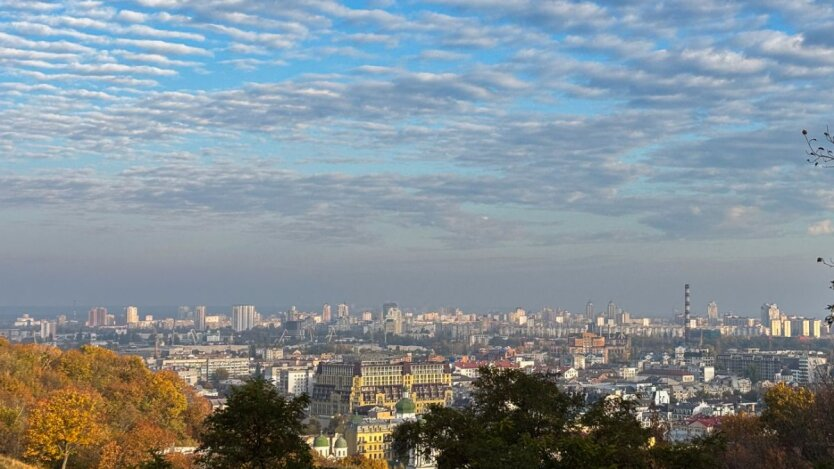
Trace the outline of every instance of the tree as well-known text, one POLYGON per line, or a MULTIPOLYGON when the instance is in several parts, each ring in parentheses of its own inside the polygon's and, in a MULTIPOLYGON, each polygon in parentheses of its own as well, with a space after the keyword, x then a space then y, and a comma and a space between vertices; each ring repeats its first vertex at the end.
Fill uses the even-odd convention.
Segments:
MULTIPOLYGON (((817 138, 810 138, 807 130, 803 128, 802 134, 805 139, 808 148, 806 151, 807 157, 806 161, 816 166, 830 167, 834 162, 834 151, 830 147, 820 146, 817 138)), ((829 313, 825 320, 829 326, 834 325, 834 304, 830 304, 825 308, 829 313)), ((834 136, 827 127, 824 133, 824 137, 829 145, 834 145, 834 136)), ((834 260, 827 260, 822 257, 818 257, 816 262, 822 263, 830 267, 834 267, 834 260)), ((829 285, 829 289, 834 289, 834 280, 829 285)))
MULTIPOLYGON (((702 446, 682 447, 673 454, 651 449, 652 429, 642 427, 634 416, 634 402, 613 396, 588 404, 585 395, 563 392, 551 377, 539 374, 528 374, 519 370, 499 370, 483 366, 473 388, 473 405, 463 410, 433 406, 418 420, 401 424, 394 431, 393 449, 401 460, 406 460, 409 451, 416 450, 435 457, 439 469, 466 467, 476 469, 515 467, 545 468, 594 467, 650 467, 657 461, 687 461, 693 467, 714 467, 716 460, 708 457, 706 463, 696 457, 702 446)), ((666 448, 667 444, 659 441, 658 446, 666 448)))
POLYGON ((103 431, 100 425, 101 410, 103 406, 101 399, 97 394, 73 389, 65 389, 56 392, 37 406, 33 411, 29 419, 29 428, 26 434, 28 444, 25 453, 27 457, 43 461, 62 461, 61 468, 66 468, 69 457, 77 448, 97 443, 102 436, 103 431))
POLYGON ((204 451, 203 462, 208 468, 227 468, 232 467, 245 469, 288 468, 309 468, 312 464, 311 449, 299 436, 303 430, 302 420, 309 398, 305 395, 288 400, 284 399, 273 385, 262 377, 256 377, 239 387, 233 388, 227 402, 227 407, 213 414, 206 419, 204 431, 201 436, 200 451, 204 451))

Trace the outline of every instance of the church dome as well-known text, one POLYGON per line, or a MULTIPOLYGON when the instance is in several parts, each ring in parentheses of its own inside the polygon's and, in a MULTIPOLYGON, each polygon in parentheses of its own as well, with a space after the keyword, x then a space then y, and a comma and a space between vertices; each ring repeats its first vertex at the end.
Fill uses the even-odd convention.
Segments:
POLYGON ((313 443, 314 448, 325 448, 330 446, 329 440, 326 436, 322 435, 318 435, 314 440, 314 445, 313 443))
POLYGON ((412 414, 416 413, 416 404, 410 398, 404 397, 395 404, 395 409, 398 414, 412 414))
POLYGON ((340 437, 336 439, 334 446, 335 449, 347 448, 347 442, 344 438, 340 436, 340 437))

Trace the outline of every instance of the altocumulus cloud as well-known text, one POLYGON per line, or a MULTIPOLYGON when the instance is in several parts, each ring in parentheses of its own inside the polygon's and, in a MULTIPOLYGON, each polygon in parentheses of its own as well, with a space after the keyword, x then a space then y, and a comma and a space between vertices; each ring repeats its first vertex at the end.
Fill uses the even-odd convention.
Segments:
POLYGON ((800 8, 779 2, 722 2, 490 1, 377 2, 367 9, 334 1, 267 3, 259 1, 172 0, 27 2, 0 0, 0 162, 4 168, 0 197, 7 209, 38 210, 55 206, 82 214, 94 205, 100 215, 89 223, 105 223, 109 214, 129 213, 149 219, 235 220, 241 229, 258 231, 273 226, 281 237, 305 243, 374 244, 384 237, 384 226, 419 233, 438 247, 539 246, 567 243, 665 239, 736 239, 741 237, 831 234, 831 222, 821 219, 830 207, 829 176, 804 166, 798 129, 822 125, 834 110, 818 93, 834 86, 834 46, 817 25, 834 17, 825 4, 800 8), (318 229, 336 222, 342 230, 318 229))

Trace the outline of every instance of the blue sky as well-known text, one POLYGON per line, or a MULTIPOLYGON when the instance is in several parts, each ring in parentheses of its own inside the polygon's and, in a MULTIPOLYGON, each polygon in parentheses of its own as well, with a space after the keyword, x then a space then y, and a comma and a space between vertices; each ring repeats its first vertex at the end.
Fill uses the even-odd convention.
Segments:
POLYGON ((63 1, 0 0, 0 304, 230 304, 311 305, 340 301, 370 306, 390 299, 415 308, 456 304, 474 310, 551 305, 581 310, 588 297, 601 305, 613 299, 634 313, 668 314, 680 307, 682 283, 691 282, 697 308, 714 298, 725 311, 755 312, 762 302, 777 302, 790 312, 822 316, 830 273, 812 261, 833 251, 834 171, 806 165, 801 128, 820 135, 833 114, 828 92, 834 84, 833 8, 827 3, 760 1, 587 2, 502 0, 372 1, 157 0, 63 1))

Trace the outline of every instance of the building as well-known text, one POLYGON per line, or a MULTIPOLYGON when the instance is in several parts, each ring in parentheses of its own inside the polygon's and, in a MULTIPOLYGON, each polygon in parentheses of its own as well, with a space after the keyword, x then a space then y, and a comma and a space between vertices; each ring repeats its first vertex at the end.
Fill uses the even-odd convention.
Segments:
POLYGON ((227 371, 230 378, 241 378, 250 376, 250 360, 246 358, 218 357, 211 357, 207 358, 169 358, 161 359, 158 363, 158 368, 168 370, 179 371, 196 370, 200 380, 207 380, 211 379, 215 372, 221 368, 227 371))
POLYGON ((206 306, 201 305, 195 307, 194 313, 195 317, 195 329, 199 331, 206 331, 206 306))
POLYGON ((55 321, 41 320, 40 323, 40 338, 45 341, 53 340, 55 338, 56 330, 57 323, 55 321))
POLYGON ((351 415, 355 408, 368 405, 373 405, 391 408, 407 394, 414 402, 418 413, 422 413, 428 404, 449 405, 452 399, 451 374, 449 365, 444 363, 395 363, 385 360, 357 360, 348 362, 320 363, 316 371, 312 392, 311 415, 329 418, 335 415, 351 415))
POLYGON ((344 303, 340 303, 337 307, 337 317, 340 319, 345 318, 349 318, 349 314, 350 314, 348 305, 344 303))
POLYGON ((125 315, 125 320, 127 325, 135 325, 139 323, 139 314, 137 306, 128 306, 124 309, 125 315))
POLYGON ((818 369, 827 362, 826 357, 819 352, 811 352, 791 350, 773 351, 760 351, 756 348, 743 352, 735 351, 719 354, 716 359, 716 369, 737 375, 750 378, 753 383, 762 380, 774 380, 777 374, 783 375, 790 374, 794 375, 800 384, 813 383, 819 373, 818 369))
MULTIPOLYGON (((761 321, 762 325, 766 327, 770 327, 772 321, 777 321, 781 319, 781 312, 776 304, 764 304, 761 308, 761 321)), ((781 335, 780 333, 775 335, 781 335)))
POLYGON ((594 317, 595 315, 594 307, 593 303, 589 300, 586 304, 585 311, 585 315, 586 319, 590 319, 594 317))
POLYGON ((609 321, 615 321, 617 316, 618 308, 616 304, 614 304, 613 300, 608 302, 606 313, 606 319, 609 321))
POLYGON ((332 320, 332 312, 330 304, 324 304, 322 310, 322 322, 325 323, 330 323, 332 320))
POLYGON ((254 305, 237 305, 233 306, 232 315, 232 327, 237 332, 245 331, 255 327, 257 320, 257 314, 254 305))
POLYGON ((296 368, 273 368, 272 373, 272 379, 281 394, 288 396, 299 396, 303 394, 310 394, 312 391, 312 384, 314 380, 315 370, 311 368, 302 367, 296 368))
POLYGON ((357 415, 352 419, 345 432, 349 455, 359 454, 370 460, 390 460, 394 457, 391 451, 392 434, 397 425, 403 422, 399 419, 365 419, 357 415))
POLYGON ((103 326, 107 325, 107 320, 108 312, 106 308, 102 307, 94 307, 88 311, 88 316, 87 327, 96 327, 103 326))
POLYGON ((391 310, 398 309, 398 304, 393 302, 389 303, 384 303, 382 307, 381 315, 380 316, 380 320, 383 321, 388 317, 389 317, 391 310))
POLYGON ((719 313, 717 304, 715 301, 711 301, 707 307, 707 317, 710 324, 716 324, 718 321, 719 313))

